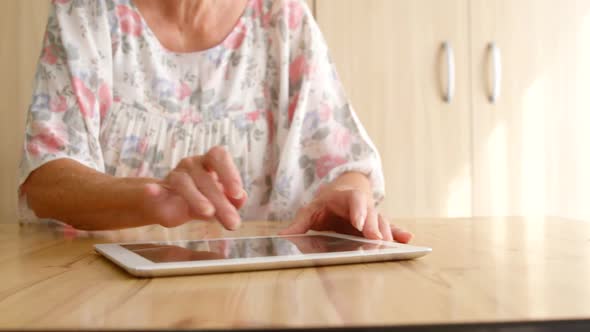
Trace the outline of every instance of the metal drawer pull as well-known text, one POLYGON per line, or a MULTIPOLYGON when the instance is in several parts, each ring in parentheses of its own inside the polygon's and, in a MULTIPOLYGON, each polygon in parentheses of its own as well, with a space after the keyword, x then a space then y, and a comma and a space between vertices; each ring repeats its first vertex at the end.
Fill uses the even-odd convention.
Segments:
POLYGON ((492 90, 489 96, 489 101, 493 104, 497 103, 501 93, 502 75, 502 64, 501 51, 499 47, 493 42, 491 42, 488 48, 491 56, 492 68, 492 90))
POLYGON ((455 93, 455 57, 453 48, 449 42, 444 42, 443 47, 446 55, 447 73, 447 89, 446 93, 444 97, 444 102, 451 103, 455 93))

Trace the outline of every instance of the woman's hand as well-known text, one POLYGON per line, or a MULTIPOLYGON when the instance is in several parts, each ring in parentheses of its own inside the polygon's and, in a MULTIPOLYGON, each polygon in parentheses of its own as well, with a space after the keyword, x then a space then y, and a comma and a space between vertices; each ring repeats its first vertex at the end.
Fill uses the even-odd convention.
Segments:
POLYGON ((215 218, 228 230, 236 230, 240 224, 240 217, 237 210, 243 206, 247 198, 239 173, 229 153, 222 147, 216 146, 211 149, 204 155, 185 158, 161 182, 146 184, 145 188, 146 200, 144 206, 146 218, 166 227, 174 227, 195 219, 207 220, 215 218))
POLYGON ((337 186, 329 186, 320 191, 313 201, 299 210, 292 224, 279 234, 283 235, 302 234, 309 230, 324 231, 333 231, 346 234, 365 237, 370 239, 392 241, 407 243, 412 238, 412 234, 389 224, 376 210, 372 199, 369 195, 353 186, 341 185, 337 186))

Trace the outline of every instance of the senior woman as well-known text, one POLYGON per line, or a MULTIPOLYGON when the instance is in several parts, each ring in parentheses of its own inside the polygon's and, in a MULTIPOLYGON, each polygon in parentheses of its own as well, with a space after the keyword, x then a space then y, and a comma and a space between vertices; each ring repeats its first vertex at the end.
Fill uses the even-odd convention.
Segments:
POLYGON ((54 0, 37 71, 33 98, 27 118, 25 146, 21 169, 20 209, 32 217, 60 220, 80 229, 95 230, 116 229, 154 224, 173 227, 191 220, 218 220, 226 229, 236 229, 243 219, 294 220, 282 234, 305 233, 308 229, 337 231, 378 239, 408 242, 412 234, 391 226, 376 210, 375 204, 383 197, 383 181, 379 155, 351 108, 329 59, 326 44, 305 3, 299 0, 103 0, 54 0))

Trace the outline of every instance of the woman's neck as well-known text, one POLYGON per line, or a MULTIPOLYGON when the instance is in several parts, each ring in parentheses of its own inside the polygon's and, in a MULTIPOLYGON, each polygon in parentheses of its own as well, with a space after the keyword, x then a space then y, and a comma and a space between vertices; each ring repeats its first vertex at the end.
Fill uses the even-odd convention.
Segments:
POLYGON ((190 27, 197 27, 213 15, 215 15, 217 7, 221 5, 227 5, 227 1, 195 0, 168 0, 164 1, 158 0, 149 0, 159 7, 165 18, 181 26, 190 27))
POLYGON ((248 0, 132 0, 150 27, 160 41, 167 49, 178 52, 191 52, 209 48, 221 42, 232 30, 245 8, 248 0))

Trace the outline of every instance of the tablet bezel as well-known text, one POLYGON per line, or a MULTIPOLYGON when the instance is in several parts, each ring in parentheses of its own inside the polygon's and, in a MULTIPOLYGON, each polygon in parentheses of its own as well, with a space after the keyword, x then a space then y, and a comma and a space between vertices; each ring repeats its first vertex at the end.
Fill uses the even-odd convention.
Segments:
MULTIPOLYGON (((415 246, 393 242, 374 240, 330 232, 319 232, 311 231, 305 234, 284 236, 277 235, 267 236, 233 237, 210 239, 161 241, 132 242, 103 244, 94 244, 95 250, 133 275, 146 277, 185 274, 192 274, 239 271, 240 267, 244 267, 243 271, 264 269, 265 264, 280 268, 302 266, 311 266, 361 262, 366 258, 402 259, 416 258, 431 252, 431 248, 415 246), (276 238, 299 236, 304 237, 321 235, 390 247, 383 249, 364 250, 324 253, 317 253, 296 255, 241 258, 176 262, 164 262, 156 263, 122 246, 133 244, 170 243, 170 244, 195 241, 276 238), (322 264, 318 262, 328 260, 333 263, 322 264)), ((372 259, 368 261, 376 261, 372 259)))

